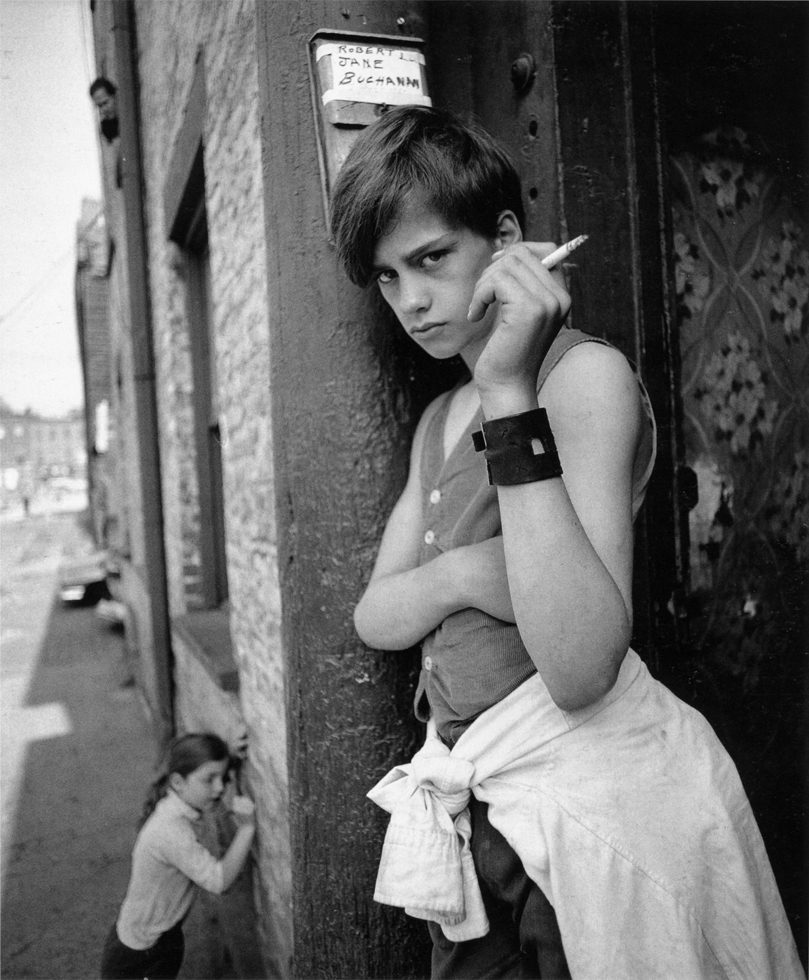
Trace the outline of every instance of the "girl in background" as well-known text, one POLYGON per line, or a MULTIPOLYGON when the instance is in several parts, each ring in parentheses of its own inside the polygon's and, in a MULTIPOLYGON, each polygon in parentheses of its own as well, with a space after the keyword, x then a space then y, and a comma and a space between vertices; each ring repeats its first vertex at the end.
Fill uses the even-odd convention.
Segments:
POLYGON ((216 894, 224 892, 235 881, 249 853, 255 831, 254 806, 249 797, 235 796, 230 807, 236 824, 236 834, 222 859, 215 858, 196 838, 194 823, 221 800, 231 759, 227 744, 212 733, 193 733, 176 738, 169 747, 164 773, 152 785, 133 851, 131 874, 126 896, 117 919, 110 932, 102 955, 101 980, 176 978, 182 962, 184 950, 182 923, 190 909, 199 887, 216 894))

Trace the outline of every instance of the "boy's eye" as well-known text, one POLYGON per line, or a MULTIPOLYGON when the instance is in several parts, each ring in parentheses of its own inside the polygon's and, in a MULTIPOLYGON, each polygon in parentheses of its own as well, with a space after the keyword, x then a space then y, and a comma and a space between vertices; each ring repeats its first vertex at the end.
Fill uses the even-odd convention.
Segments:
POLYGON ((447 255, 447 250, 434 251, 423 256, 420 263, 423 268, 429 269, 434 267, 447 255))
POLYGON ((389 284, 395 279, 396 275, 393 270, 382 270, 377 274, 376 279, 377 283, 383 285, 389 284))

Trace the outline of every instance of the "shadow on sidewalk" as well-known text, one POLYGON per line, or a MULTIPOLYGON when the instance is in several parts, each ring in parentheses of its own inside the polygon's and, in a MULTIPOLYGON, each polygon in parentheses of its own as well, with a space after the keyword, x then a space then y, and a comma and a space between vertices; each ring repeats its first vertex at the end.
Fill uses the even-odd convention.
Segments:
MULTIPOLYGON (((57 598, 57 557, 81 548, 83 531, 68 518, 36 519, 5 539, 3 562, 3 814, 2 941, 0 972, 5 979, 70 980, 97 977, 102 947, 125 894, 138 821, 149 785, 156 775, 160 751, 134 678, 122 634, 99 618, 93 605, 64 606, 57 598)), ((262 975, 252 897, 250 865, 225 896, 200 895, 185 923, 186 955, 179 977, 199 979, 262 975)), ((216 854, 228 844, 229 820, 206 818, 202 839, 216 854)))
POLYGON ((93 607, 65 608, 55 599, 50 606, 44 636, 25 696, 18 700, 11 740, 18 755, 16 783, 18 788, 14 823, 2 829, 8 845, 2 899, 3 977, 82 978, 97 976, 101 946, 125 891, 136 824, 146 787, 152 778, 157 749, 139 697, 125 667, 122 638, 97 619, 93 607))

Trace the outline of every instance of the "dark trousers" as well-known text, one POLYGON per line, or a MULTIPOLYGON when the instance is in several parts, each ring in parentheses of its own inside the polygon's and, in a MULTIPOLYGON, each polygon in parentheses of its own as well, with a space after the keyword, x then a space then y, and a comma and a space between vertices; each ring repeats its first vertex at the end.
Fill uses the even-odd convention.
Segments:
POLYGON ((122 943, 118 936, 116 926, 113 926, 107 938, 103 951, 100 976, 102 980, 172 980, 178 976, 184 953, 184 940, 181 923, 179 923, 161 935, 155 945, 143 950, 135 950, 122 943))
POLYGON ((541 890, 527 875, 518 856, 488 820, 488 806, 472 797, 469 804, 472 823, 471 849, 490 926, 489 934, 481 938, 458 943, 447 940, 437 923, 428 923, 433 944, 432 963, 432 980, 494 980, 498 978, 541 978, 545 980, 566 980, 570 978, 554 910, 541 890))

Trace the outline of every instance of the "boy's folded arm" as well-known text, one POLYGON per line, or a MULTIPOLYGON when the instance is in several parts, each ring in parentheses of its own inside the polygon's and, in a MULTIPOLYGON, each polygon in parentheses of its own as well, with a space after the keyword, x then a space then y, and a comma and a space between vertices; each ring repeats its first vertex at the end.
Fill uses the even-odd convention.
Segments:
POLYGON ((502 535, 473 544, 463 546, 450 553, 455 561, 456 576, 462 599, 462 606, 475 608, 501 620, 512 623, 516 621, 508 583, 503 540, 502 535))
POLYGON ((517 624, 527 649, 557 704, 568 711, 594 702, 611 688, 630 641, 632 616, 631 595, 633 537, 631 509, 632 468, 642 422, 636 379, 620 353, 598 345, 586 344, 569 351, 549 377, 542 391, 564 472, 563 478, 498 488, 507 572, 517 624))
POLYGON ((373 578, 355 612, 355 622, 359 635, 370 646, 380 649, 406 649, 419 642, 451 614, 465 608, 473 607, 501 620, 513 623, 515 618, 507 581, 502 537, 498 537, 449 551, 423 565, 373 578))
POLYGON ((419 564, 422 516, 420 462, 425 430, 437 405, 436 401, 425 412, 417 428, 412 446, 408 481, 387 522, 370 581, 355 610, 354 621, 359 637, 370 647, 385 650, 405 650, 417 644, 449 615, 465 606, 457 554, 448 552, 423 565, 419 564))
POLYGON ((373 577, 355 610, 354 621, 359 636, 368 646, 383 650, 405 650, 417 644, 449 615, 466 606, 459 590, 460 580, 450 571, 455 562, 455 552, 448 552, 423 565, 373 577))

